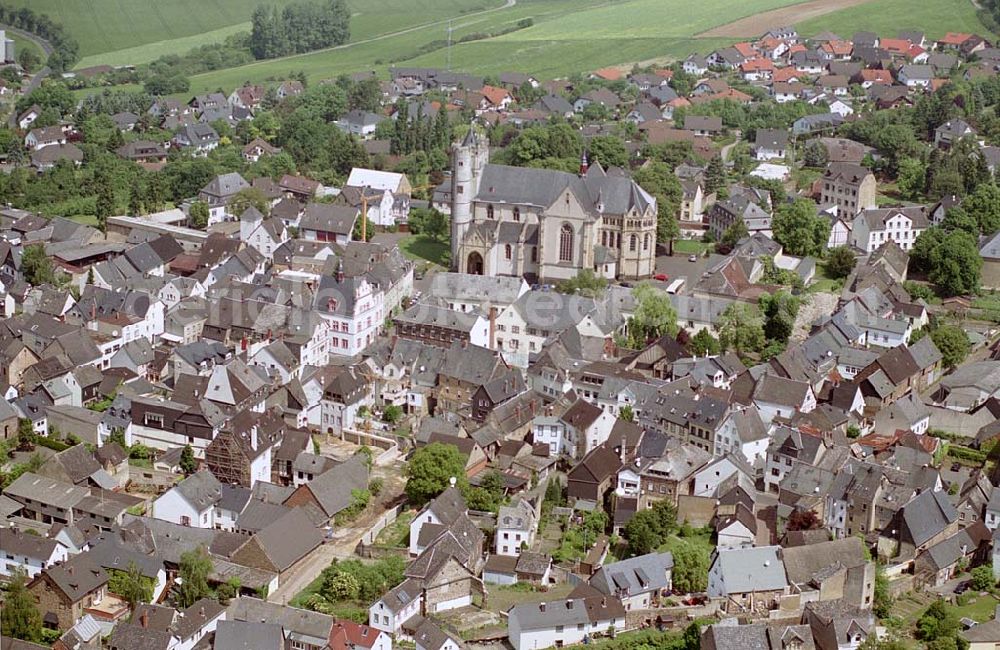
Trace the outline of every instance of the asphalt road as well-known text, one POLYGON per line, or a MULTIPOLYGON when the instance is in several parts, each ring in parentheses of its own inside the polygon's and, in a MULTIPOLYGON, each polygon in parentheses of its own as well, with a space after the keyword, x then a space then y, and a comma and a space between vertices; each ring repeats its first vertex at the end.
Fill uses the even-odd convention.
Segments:
MULTIPOLYGON (((43 51, 46 57, 50 56, 55 50, 50 42, 36 35, 17 28, 5 25, 0 25, 0 29, 3 29, 10 33, 31 41, 37 44, 43 51)), ((23 93, 28 94, 40 86, 43 80, 51 73, 51 69, 46 65, 33 75, 28 83, 22 87, 23 93)), ((10 117, 10 126, 16 126, 16 121, 17 115, 15 110, 10 117)))

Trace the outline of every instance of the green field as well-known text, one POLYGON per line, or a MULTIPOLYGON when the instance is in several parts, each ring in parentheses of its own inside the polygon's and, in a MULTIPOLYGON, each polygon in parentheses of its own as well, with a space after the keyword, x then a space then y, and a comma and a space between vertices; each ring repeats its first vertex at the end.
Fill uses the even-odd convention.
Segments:
MULTIPOLYGON (((29 7, 58 21, 79 41, 83 66, 102 64, 142 63, 168 52, 183 52, 197 45, 219 41, 235 31, 248 30, 251 13, 261 0, 30 0, 8 0, 9 5, 29 7), (143 46, 150 45, 148 53, 143 46)), ((500 0, 347 0, 352 12, 352 40, 362 40, 412 27, 450 18, 459 18, 464 14, 502 5, 500 0)), ((269 0, 270 4, 285 6, 294 0, 269 0)))
POLYGON ((19 56, 21 52, 28 50, 34 51, 40 59, 44 61, 45 57, 44 52, 40 46, 32 40, 26 39, 18 35, 8 32, 7 37, 13 40, 15 44, 15 54, 19 56))
MULTIPOLYGON (((477 73, 493 73, 515 70, 548 77, 595 69, 605 65, 667 57, 681 57, 695 51, 709 51, 729 41, 714 39, 695 39, 691 35, 744 16, 794 3, 794 0, 751 0, 732 10, 732 0, 705 0, 694 13, 686 0, 519 0, 515 6, 455 21, 453 36, 455 42, 468 34, 499 31, 529 17, 535 22, 532 27, 490 39, 455 44, 451 52, 452 68, 477 73)), ((387 39, 277 60, 259 62, 238 68, 203 74, 192 78, 192 90, 198 92, 219 87, 227 88, 248 79, 279 78, 294 70, 302 70, 313 80, 333 77, 341 73, 366 69, 384 70, 394 61, 417 66, 446 66, 449 55, 444 48, 420 56, 420 46, 447 36, 443 25, 417 29, 387 39)))
MULTIPOLYGON (((457 44, 451 48, 451 68, 481 74, 517 70, 547 78, 591 70, 607 65, 681 58, 693 52, 706 53, 731 41, 694 37, 708 29, 757 13, 794 4, 797 0, 751 0, 737 4, 729 0, 705 0, 694 7, 683 0, 519 0, 515 6, 454 21, 454 41, 471 33, 501 30, 524 18, 532 18, 534 26, 493 38, 457 44)), ((341 73, 369 69, 384 72, 391 64, 442 67, 448 64, 448 53, 444 48, 421 54, 420 46, 445 37, 444 26, 435 25, 371 42, 199 75, 192 79, 192 92, 231 88, 248 79, 280 78, 300 69, 313 81, 334 77, 341 73)), ((924 29, 932 38, 946 31, 985 31, 976 16, 972 4, 963 0, 929 0, 915 4, 904 4, 904 0, 873 0, 873 2, 805 21, 797 26, 803 35, 829 29, 849 34, 864 28, 894 35, 900 29, 924 29)))
POLYGON ((847 38, 859 30, 872 31, 882 35, 894 37, 899 30, 923 30, 929 38, 938 38, 948 32, 969 32, 987 35, 986 29, 978 19, 973 3, 968 0, 922 0, 918 2, 908 2, 904 0, 875 0, 867 3, 838 11, 797 24, 798 33, 809 35, 828 30, 847 38))

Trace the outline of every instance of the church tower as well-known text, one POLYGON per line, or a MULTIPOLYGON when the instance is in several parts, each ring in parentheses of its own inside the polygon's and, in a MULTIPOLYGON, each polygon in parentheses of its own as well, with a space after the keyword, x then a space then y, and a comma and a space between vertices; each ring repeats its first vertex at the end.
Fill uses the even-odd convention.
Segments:
POLYGON ((474 216, 474 199, 477 193, 482 172, 488 161, 489 151, 488 143, 480 136, 473 123, 462 142, 452 145, 452 195, 451 218, 451 247, 453 268, 461 270, 459 250, 474 216))

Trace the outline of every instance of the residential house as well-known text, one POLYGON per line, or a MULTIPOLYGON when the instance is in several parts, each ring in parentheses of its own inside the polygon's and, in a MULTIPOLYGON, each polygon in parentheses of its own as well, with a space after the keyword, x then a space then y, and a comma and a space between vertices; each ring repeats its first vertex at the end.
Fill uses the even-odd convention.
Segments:
POLYGON ((593 636, 607 634, 610 630, 621 631, 625 629, 625 607, 615 598, 609 598, 593 590, 584 592, 596 594, 588 597, 570 598, 548 602, 515 605, 508 614, 508 639, 515 650, 532 650, 578 644, 593 636))
POLYGON ((763 546, 751 548, 718 549, 713 557, 709 568, 707 593, 710 598, 725 598, 723 609, 731 613, 766 610, 774 608, 782 596, 788 593, 789 587, 781 554, 781 546, 763 546))
POLYGON ((852 245, 863 252, 872 253, 891 239, 905 251, 910 251, 921 233, 929 227, 925 206, 914 207, 880 208, 862 208, 852 226, 852 245))
POLYGON ((876 208, 876 180, 871 171, 860 165, 848 163, 829 163, 822 179, 820 202, 833 204, 838 207, 838 213, 842 210, 845 217, 851 217, 862 210, 876 208))
POLYGON ((590 578, 589 584, 603 594, 620 600, 626 611, 651 609, 659 605, 661 595, 670 591, 672 587, 673 555, 667 551, 662 553, 651 553, 604 565, 590 578))

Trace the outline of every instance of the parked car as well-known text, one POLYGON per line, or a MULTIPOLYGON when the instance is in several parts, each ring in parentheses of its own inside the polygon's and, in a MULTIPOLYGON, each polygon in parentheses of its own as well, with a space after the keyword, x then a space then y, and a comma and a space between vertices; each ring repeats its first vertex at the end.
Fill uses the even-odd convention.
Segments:
POLYGON ((653 276, 653 279, 658 281, 665 282, 669 279, 669 275, 662 273, 658 273, 653 276))
POLYGON ((691 262, 697 262, 698 258, 699 257, 695 254, 691 254, 690 256, 689 254, 688 261, 691 262))

